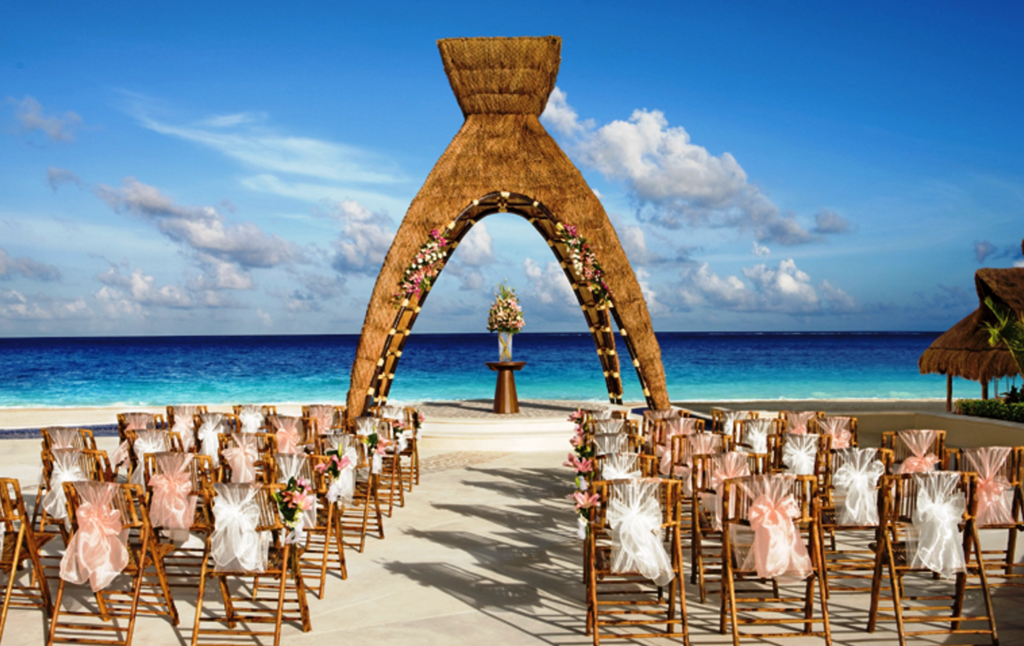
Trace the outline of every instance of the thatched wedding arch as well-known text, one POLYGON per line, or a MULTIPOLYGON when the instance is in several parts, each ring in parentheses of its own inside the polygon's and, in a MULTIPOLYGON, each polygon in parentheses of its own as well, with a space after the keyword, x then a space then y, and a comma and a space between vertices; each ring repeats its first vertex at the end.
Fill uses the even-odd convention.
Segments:
POLYGON ((352 416, 386 400, 407 338, 430 291, 394 302, 402 278, 433 229, 442 232, 449 241, 442 260, 446 261, 472 226, 490 214, 508 212, 526 218, 547 242, 568 277, 594 339, 611 403, 622 403, 620 363, 610 322, 615 319, 649 406, 661 409, 669 406, 661 357, 641 288, 602 205, 574 165, 538 121, 554 86, 560 62, 560 37, 535 38, 481 38, 440 40, 438 45, 445 70, 466 120, 427 178, 404 217, 379 274, 367 310, 352 371, 347 403, 352 416), (556 229, 559 224, 578 227, 579 235, 586 238, 603 268, 611 297, 606 305, 596 300, 587 280, 575 272, 565 244, 556 229))

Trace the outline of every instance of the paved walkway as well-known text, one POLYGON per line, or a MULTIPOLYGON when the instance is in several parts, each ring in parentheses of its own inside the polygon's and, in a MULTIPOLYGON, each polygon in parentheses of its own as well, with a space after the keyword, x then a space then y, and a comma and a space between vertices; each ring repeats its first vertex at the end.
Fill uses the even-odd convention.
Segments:
MULTIPOLYGON (((350 645, 407 644, 469 645, 517 644, 582 645, 592 642, 583 632, 584 614, 580 543, 570 536, 574 524, 571 509, 564 497, 571 489, 567 470, 560 466, 565 453, 435 452, 427 441, 425 448, 424 480, 392 518, 385 521, 387 540, 368 539, 366 553, 348 552, 349 580, 329 577, 326 600, 310 598, 313 632, 304 634, 293 626, 285 626, 283 643, 292 646, 334 643, 350 645)), ((867 619, 866 596, 834 593, 832 603, 835 644, 894 644, 896 636, 888 625, 873 636, 862 632, 867 619)), ((178 590, 177 602, 182 621, 177 630, 160 618, 140 618, 135 645, 189 643, 194 603, 191 591, 178 590)), ((1003 644, 1024 643, 1024 593, 1001 590, 996 595, 1003 644)), ((4 646, 37 646, 43 643, 43 620, 37 611, 12 609, 4 636, 4 646)), ((688 596, 693 644, 731 643, 731 639, 717 634, 717 604, 699 605, 691 587, 688 596)), ((13 449, 0 457, 0 473, 11 475, 17 460, 39 449, 17 439, 4 445, 13 449)), ((822 640, 798 639, 771 643, 820 644, 822 640)), ((941 639, 911 641, 915 644, 946 643, 941 639)), ((34 484, 22 478, 28 490, 34 484)))

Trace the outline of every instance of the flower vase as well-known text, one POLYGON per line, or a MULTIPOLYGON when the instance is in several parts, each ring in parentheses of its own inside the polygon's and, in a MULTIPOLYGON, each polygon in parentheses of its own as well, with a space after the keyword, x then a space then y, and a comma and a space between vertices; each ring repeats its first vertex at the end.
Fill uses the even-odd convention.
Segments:
POLYGON ((505 332, 499 332, 499 362, 512 362, 512 344, 513 334, 505 332))

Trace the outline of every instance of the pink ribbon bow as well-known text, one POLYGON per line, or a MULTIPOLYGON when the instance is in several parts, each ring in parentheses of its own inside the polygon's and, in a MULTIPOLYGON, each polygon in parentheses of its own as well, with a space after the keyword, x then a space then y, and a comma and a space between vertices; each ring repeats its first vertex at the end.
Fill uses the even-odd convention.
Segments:
POLYGON ((154 420, 154 415, 147 413, 125 413, 126 426, 126 430, 145 430, 152 427, 154 420))
POLYGON ((787 422, 787 432, 793 434, 803 434, 807 433, 807 422, 818 414, 813 411, 797 412, 793 411, 789 411, 786 418, 787 422))
POLYGON ((151 476, 150 483, 153 493, 150 512, 152 523, 156 526, 172 529, 187 529, 191 527, 195 512, 196 498, 189 495, 192 489, 190 475, 187 471, 166 474, 161 473, 151 476))
POLYGON ((286 453, 291 454, 298 453, 298 445, 300 441, 300 435, 297 429, 298 420, 293 418, 283 418, 279 417, 274 419, 274 423, 277 428, 275 435, 277 443, 277 451, 280 453, 286 453))
POLYGON ((120 513, 109 505, 117 486, 108 483, 78 483, 76 487, 84 500, 76 512, 77 528, 61 560, 60 575, 62 579, 75 584, 82 584, 89 580, 93 592, 105 589, 128 564, 128 554, 124 541, 120 513))
POLYGON ((772 578, 791 573, 803 579, 812 569, 807 552, 793 519, 799 515, 799 508, 792 494, 787 494, 773 501, 770 496, 762 494, 753 501, 749 511, 749 521, 755 533, 754 542, 752 548, 755 568, 760 578, 772 578))
POLYGON ((834 450, 849 448, 852 434, 848 427, 850 421, 850 417, 829 417, 819 421, 819 427, 823 433, 827 434, 832 436, 831 448, 834 450))
POLYGON ((746 454, 733 451, 715 457, 715 467, 711 475, 710 485, 715 490, 713 505, 713 528, 721 531, 722 523, 724 484, 726 480, 750 475, 748 460, 746 454))
POLYGON ((232 483, 254 483, 256 474, 255 463, 258 458, 258 453, 257 448, 254 443, 247 442, 238 446, 236 438, 236 446, 227 448, 223 451, 224 457, 227 461, 232 473, 232 483))

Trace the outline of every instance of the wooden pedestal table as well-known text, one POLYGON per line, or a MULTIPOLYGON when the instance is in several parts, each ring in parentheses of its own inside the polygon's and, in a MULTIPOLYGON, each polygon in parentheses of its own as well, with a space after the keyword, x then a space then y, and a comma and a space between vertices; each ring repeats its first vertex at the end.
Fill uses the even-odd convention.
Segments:
POLYGON ((526 362, 487 362, 486 365, 493 371, 498 372, 493 411, 499 414, 509 414, 518 413, 519 409, 514 376, 514 372, 520 370, 525 366, 526 362))

